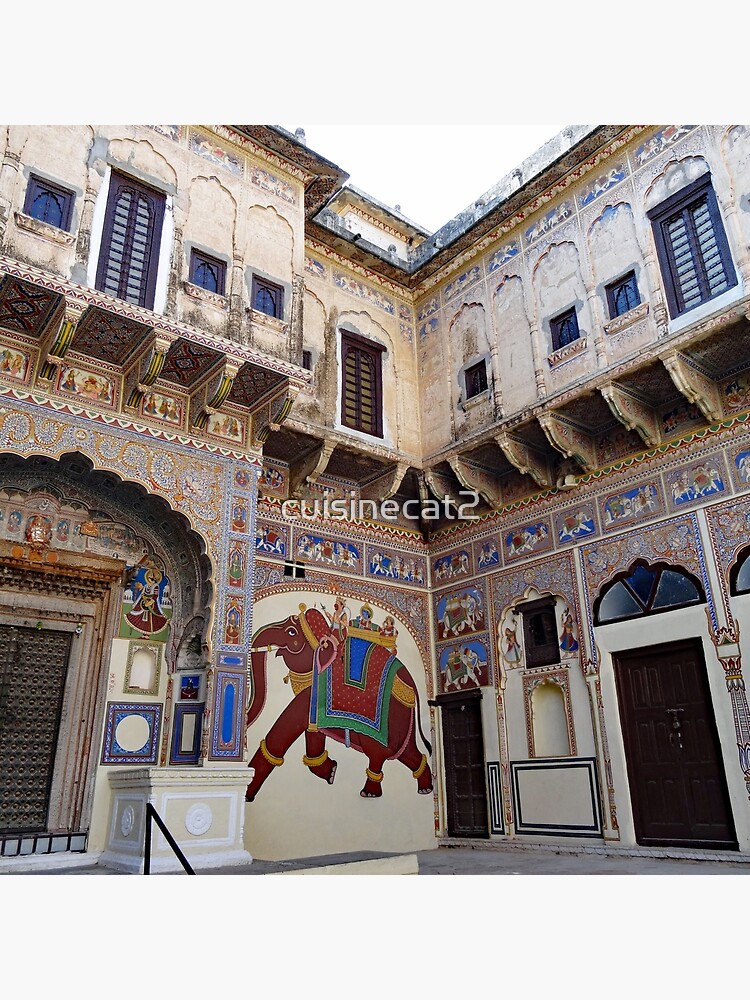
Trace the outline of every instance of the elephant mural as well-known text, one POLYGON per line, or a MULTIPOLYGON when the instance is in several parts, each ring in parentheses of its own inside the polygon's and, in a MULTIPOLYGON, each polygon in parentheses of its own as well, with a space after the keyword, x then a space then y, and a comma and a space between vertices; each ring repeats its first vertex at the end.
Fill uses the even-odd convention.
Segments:
POLYGON ((366 604, 353 622, 341 614, 331 618, 319 610, 299 604, 300 613, 263 627, 254 635, 251 652, 251 697, 247 714, 247 727, 257 719, 266 701, 266 660, 269 652, 281 657, 288 671, 285 681, 289 683, 294 697, 267 732, 249 765, 256 770, 246 793, 246 801, 252 801, 271 772, 283 763, 288 748, 304 733, 305 747, 303 762, 313 774, 332 785, 338 763, 330 757, 325 743, 328 737, 366 755, 366 779, 360 795, 368 799, 382 796, 383 765, 386 760, 398 760, 411 770, 420 795, 432 792, 433 780, 427 757, 417 746, 417 731, 429 755, 432 749, 422 730, 419 697, 413 677, 395 654, 396 632, 392 618, 388 617, 380 628, 373 623, 371 608, 366 604))

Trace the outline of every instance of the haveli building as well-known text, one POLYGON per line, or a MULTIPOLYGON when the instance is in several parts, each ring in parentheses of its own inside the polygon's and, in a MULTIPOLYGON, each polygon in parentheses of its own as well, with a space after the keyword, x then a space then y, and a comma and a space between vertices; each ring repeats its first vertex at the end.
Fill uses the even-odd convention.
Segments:
MULTIPOLYGON (((147 802, 152 804, 196 868, 358 850, 409 851, 465 838, 750 851, 750 723, 742 660, 750 628, 750 326, 750 134, 745 126, 577 126, 566 129, 435 234, 346 183, 347 173, 276 126, 81 126, 4 126, 0 135, 0 869, 13 871, 53 853, 70 864, 96 857, 127 870, 141 870, 147 802)), ((177 864, 165 838, 154 832, 154 869, 177 864)))

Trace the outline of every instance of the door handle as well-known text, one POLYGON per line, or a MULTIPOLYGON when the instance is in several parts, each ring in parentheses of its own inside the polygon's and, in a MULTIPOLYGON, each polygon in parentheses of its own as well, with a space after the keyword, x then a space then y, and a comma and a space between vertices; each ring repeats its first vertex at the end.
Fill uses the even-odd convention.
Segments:
POLYGON ((672 717, 672 730, 669 734, 670 745, 674 746, 676 741, 677 749, 683 749, 682 736, 682 725, 678 716, 684 712, 684 708, 672 708, 665 710, 667 715, 672 717))

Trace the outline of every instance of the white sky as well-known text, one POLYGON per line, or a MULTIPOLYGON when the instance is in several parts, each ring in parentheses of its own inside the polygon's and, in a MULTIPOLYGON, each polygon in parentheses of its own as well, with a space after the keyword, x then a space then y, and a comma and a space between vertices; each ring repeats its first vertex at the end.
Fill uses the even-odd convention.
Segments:
POLYGON ((444 125, 397 124, 387 125, 314 125, 302 120, 278 122, 282 127, 292 132, 298 127, 304 128, 308 147, 335 163, 350 174, 349 183, 391 207, 401 205, 401 212, 414 222, 432 231, 437 230, 483 194, 522 161, 570 123, 554 125, 444 125))

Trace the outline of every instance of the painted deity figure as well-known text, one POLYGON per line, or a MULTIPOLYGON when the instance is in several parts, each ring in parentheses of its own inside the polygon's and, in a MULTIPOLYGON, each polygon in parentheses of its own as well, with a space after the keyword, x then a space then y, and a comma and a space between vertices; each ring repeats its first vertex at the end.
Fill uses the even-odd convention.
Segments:
POLYGON ((152 635, 161 631, 167 625, 168 619, 161 613, 159 592, 164 575, 158 568, 151 567, 146 570, 144 576, 144 582, 136 581, 134 588, 134 600, 132 608, 125 617, 131 626, 145 634, 152 635))

